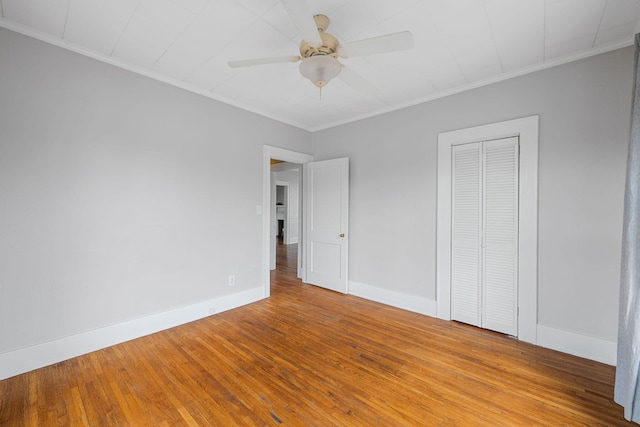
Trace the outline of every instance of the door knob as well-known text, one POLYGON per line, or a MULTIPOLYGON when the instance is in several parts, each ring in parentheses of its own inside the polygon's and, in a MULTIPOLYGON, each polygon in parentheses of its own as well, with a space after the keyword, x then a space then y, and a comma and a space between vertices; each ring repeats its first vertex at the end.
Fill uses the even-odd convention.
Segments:
POLYGON ((339 237, 344 238, 345 236, 344 232, 343 234, 342 232, 339 236, 339 237))

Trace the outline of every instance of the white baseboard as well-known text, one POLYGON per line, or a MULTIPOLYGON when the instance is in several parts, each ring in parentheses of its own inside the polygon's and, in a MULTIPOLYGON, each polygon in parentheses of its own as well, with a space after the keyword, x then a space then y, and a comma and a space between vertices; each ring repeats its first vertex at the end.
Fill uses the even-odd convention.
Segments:
MULTIPOLYGON (((537 324, 537 345, 595 361, 616 366, 617 343, 610 341, 552 328, 537 324)), ((357 282, 349 281, 349 294, 425 315, 436 317, 437 307, 436 301, 375 287, 357 282)))
POLYGON ((616 365, 617 343, 601 339, 562 330, 556 329, 537 324, 537 345, 588 359, 615 366, 616 365))
MULTIPOLYGON (((101 349, 206 317, 213 313, 219 313, 264 299, 263 286, 238 293, 205 301, 71 336, 0 354, 0 380, 27 372, 101 349)), ((539 325, 537 325, 537 345, 615 366, 616 362, 617 344, 610 341, 539 325)), ((436 302, 432 300, 376 287, 357 282, 349 281, 349 294, 436 318, 436 302)))
POLYGON ((376 287, 353 281, 349 281, 349 294, 378 302, 384 304, 429 316, 436 317, 436 301, 427 298, 415 296, 376 287))
POLYGON ((128 321, 118 324, 43 343, 0 354, 0 380, 27 372, 101 349, 206 317, 214 313, 218 313, 242 306, 260 300, 264 298, 264 287, 259 287, 234 294, 205 301, 128 321))

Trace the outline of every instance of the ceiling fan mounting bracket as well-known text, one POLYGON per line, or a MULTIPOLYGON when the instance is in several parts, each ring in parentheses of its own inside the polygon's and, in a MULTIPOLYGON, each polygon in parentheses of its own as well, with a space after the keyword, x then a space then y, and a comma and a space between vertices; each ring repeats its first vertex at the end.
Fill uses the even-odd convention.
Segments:
POLYGON ((316 24, 317 30, 321 33, 325 32, 328 27, 330 22, 329 18, 325 15, 321 14, 316 14, 313 18, 316 24))

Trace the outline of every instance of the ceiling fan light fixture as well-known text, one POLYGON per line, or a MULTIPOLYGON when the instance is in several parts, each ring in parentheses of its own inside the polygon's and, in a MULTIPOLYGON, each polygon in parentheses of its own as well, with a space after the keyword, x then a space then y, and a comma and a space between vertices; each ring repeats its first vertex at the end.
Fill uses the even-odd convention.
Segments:
POLYGON ((317 87, 321 88, 327 85, 331 79, 335 78, 341 71, 342 67, 339 61, 335 58, 325 55, 320 55, 307 58, 302 61, 300 65, 300 74, 311 81, 317 87))

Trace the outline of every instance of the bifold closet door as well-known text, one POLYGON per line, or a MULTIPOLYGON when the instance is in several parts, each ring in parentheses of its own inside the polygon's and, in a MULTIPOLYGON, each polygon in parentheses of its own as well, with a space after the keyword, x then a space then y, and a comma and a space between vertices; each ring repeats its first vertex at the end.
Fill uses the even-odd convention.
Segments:
POLYGON ((512 335, 517 335, 517 249, 518 227, 518 137, 460 145, 452 148, 452 212, 451 309, 452 319, 512 335))

